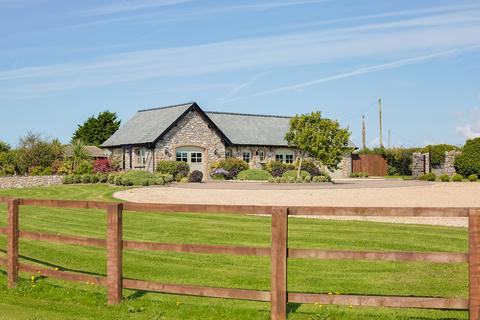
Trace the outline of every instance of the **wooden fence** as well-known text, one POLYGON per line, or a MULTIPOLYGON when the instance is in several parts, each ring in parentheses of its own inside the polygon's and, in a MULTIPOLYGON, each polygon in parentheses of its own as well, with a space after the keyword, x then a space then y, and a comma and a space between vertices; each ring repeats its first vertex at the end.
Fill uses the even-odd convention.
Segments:
POLYGON ((375 154, 352 154, 352 172, 357 173, 366 173, 370 176, 387 176, 387 171, 388 165, 386 160, 383 156, 375 154))
POLYGON ((287 303, 313 303, 381 307, 447 309, 469 310, 471 319, 479 320, 480 310, 480 208, 427 208, 343 207, 297 207, 157 204, 119 203, 79 201, 20 199, 0 198, 0 202, 8 203, 8 226, 0 229, 0 234, 7 234, 7 259, 0 258, 0 265, 7 266, 8 287, 15 287, 18 277, 18 272, 35 272, 40 271, 42 275, 71 281, 90 282, 107 288, 108 305, 122 302, 122 288, 135 290, 187 295, 262 301, 269 301, 271 305, 271 320, 287 319, 287 303), (426 297, 378 296, 354 295, 331 295, 323 293, 308 293, 290 292, 287 288, 287 258, 361 260, 400 261, 426 261, 436 263, 469 263, 469 299, 426 297), (461 217, 469 217, 469 253, 405 252, 349 251, 341 250, 306 249, 288 248, 288 216, 296 215, 374 216, 461 217), (127 279, 122 276, 122 249, 149 251, 161 251, 252 256, 271 256, 271 282, 270 291, 224 288, 218 288, 170 284, 134 279, 127 279), (127 241, 122 239, 122 211, 149 212, 181 212, 247 214, 271 214, 271 248, 261 247, 248 247, 127 241), (19 206, 57 207, 107 210, 107 233, 105 239, 43 233, 19 230, 19 206), (106 248, 107 254, 107 273, 106 277, 49 269, 19 262, 19 237, 31 240, 106 248))

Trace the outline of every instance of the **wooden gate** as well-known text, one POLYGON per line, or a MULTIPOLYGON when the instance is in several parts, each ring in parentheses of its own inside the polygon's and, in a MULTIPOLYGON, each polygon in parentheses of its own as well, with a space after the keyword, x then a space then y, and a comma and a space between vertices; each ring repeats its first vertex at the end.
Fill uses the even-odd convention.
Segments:
POLYGON ((352 172, 356 173, 357 172, 367 173, 370 176, 387 176, 387 161, 383 156, 375 154, 352 154, 352 172))

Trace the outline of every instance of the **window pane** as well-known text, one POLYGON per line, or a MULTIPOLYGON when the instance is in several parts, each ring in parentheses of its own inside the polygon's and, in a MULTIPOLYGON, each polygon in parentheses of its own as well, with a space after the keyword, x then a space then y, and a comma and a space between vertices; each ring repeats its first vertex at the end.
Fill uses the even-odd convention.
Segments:
POLYGON ((265 159, 264 152, 262 151, 260 151, 260 156, 259 154, 260 161, 263 161, 265 159))
POLYGON ((248 164, 250 161, 250 152, 243 152, 243 161, 247 162, 248 164))
POLYGON ((293 163, 293 155, 292 155, 289 154, 285 155, 285 162, 288 163, 293 163))
POLYGON ((282 161, 283 163, 283 154, 277 154, 276 157, 276 161, 282 161))
POLYGON ((194 163, 201 163, 202 161, 202 154, 200 153, 191 153, 191 162, 194 163))
POLYGON ((188 157, 187 159, 188 154, 185 152, 177 152, 176 155, 176 161, 181 161, 186 162, 188 161, 188 157))

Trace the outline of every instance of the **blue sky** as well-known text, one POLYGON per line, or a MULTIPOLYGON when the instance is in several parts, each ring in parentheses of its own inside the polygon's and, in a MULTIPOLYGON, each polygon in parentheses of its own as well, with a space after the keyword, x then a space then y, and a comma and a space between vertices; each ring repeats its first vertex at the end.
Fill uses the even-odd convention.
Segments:
POLYGON ((361 115, 365 114, 367 125, 367 144, 372 147, 379 141, 376 99, 383 98, 384 142, 391 129, 391 146, 405 146, 441 143, 463 144, 466 138, 480 135, 480 3, 476 1, 441 1, 281 0, 243 1, 161 0, 108 1, 0 0, 0 139, 15 145, 19 137, 32 130, 68 142, 76 126, 90 116, 106 109, 116 112, 124 122, 139 109, 195 101, 206 110, 289 115, 317 110, 349 127, 354 141, 360 145, 361 115))

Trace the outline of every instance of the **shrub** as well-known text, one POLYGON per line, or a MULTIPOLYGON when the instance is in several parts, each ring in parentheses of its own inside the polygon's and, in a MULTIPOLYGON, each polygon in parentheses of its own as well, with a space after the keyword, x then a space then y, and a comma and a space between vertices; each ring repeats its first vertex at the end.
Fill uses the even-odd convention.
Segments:
POLYGON ((97 174, 99 184, 100 183, 106 183, 108 179, 108 174, 104 173, 100 174, 97 174))
POLYGON ((369 176, 368 173, 364 172, 352 172, 351 174, 350 172, 350 177, 353 178, 358 178, 367 177, 369 176))
POLYGON ((184 183, 188 183, 188 178, 186 177, 182 177, 184 178, 181 178, 179 182, 184 183))
POLYGON ((127 177, 123 177, 122 180, 122 185, 125 186, 130 186, 134 185, 133 181, 131 181, 133 180, 127 177))
POLYGON ((297 178, 296 178, 295 182, 298 183, 303 183, 303 181, 304 181, 302 177, 301 176, 297 178))
POLYGON ((188 182, 191 182, 198 183, 202 182, 203 178, 203 173, 201 171, 195 170, 188 175, 188 182))
POLYGON ((428 173, 423 175, 418 178, 419 180, 428 181, 434 181, 436 180, 436 176, 435 174, 431 172, 432 173, 428 173))
POLYGON ((170 174, 157 174, 157 177, 162 179, 164 181, 161 183, 159 184, 171 183, 174 179, 172 175, 170 174))
POLYGON ((79 175, 88 174, 92 174, 93 172, 93 166, 92 161, 88 160, 85 160, 81 161, 75 170, 75 174, 81 174, 79 175))
POLYGON ((286 177, 288 183, 295 183, 295 178, 293 177, 286 177))
POLYGON ((214 180, 226 180, 229 175, 229 172, 226 170, 221 168, 217 168, 212 171, 211 175, 214 180))
POLYGON ((268 179, 269 184, 270 183, 274 183, 275 181, 275 179, 276 178, 272 177, 268 179))
POLYGON ((480 176, 480 137, 476 138, 467 140, 462 150, 462 153, 455 158, 454 165, 457 173, 466 176, 473 174, 480 176))
POLYGON ((52 168, 50 167, 44 167, 40 165, 35 167, 34 167, 29 171, 29 175, 34 176, 38 176, 51 175, 52 173, 52 168))
POLYGON ((323 176, 316 176, 312 178, 312 181, 315 182, 319 183, 320 182, 327 182, 327 177, 323 176))
POLYGON ((310 183, 312 180, 312 176, 308 175, 304 178, 304 182, 306 183, 310 183))
MULTIPOLYGON (((317 176, 322 175, 322 173, 318 166, 317 166, 313 160, 307 159, 303 159, 302 161, 301 170, 307 171, 309 175, 313 176, 317 176)), ((294 165, 295 169, 296 170, 297 170, 299 165, 299 161, 296 161, 294 165)))
POLYGON ((72 183, 75 184, 82 183, 82 176, 80 175, 72 175, 72 183))
POLYGON ((231 157, 229 158, 223 159, 214 163, 211 167, 212 171, 212 175, 215 171, 216 173, 214 174, 218 174, 218 170, 217 172, 216 169, 223 169, 229 173, 225 177, 225 179, 235 179, 237 176, 239 172, 249 169, 249 165, 244 161, 240 159, 231 157))
POLYGON ((68 175, 62 178, 62 184, 72 184, 73 182, 73 177, 69 175, 68 175))
POLYGON ((478 175, 474 174, 472 174, 468 176, 469 181, 474 182, 478 180, 478 175))
POLYGON ((115 179, 117 175, 118 174, 112 173, 111 172, 108 176, 108 178, 107 182, 110 184, 115 184, 115 179))
POLYGON ((450 176, 446 174, 445 174, 441 176, 440 175, 440 180, 443 182, 449 182, 450 180, 450 176))
POLYGON ((86 184, 90 183, 91 179, 90 178, 90 174, 83 174, 85 175, 81 175, 81 183, 86 184))
POLYGON ((163 177, 159 176, 160 177, 157 177, 155 184, 158 185, 163 185, 167 182, 166 181, 163 177))
POLYGON ((447 151, 458 150, 458 147, 453 145, 443 144, 439 144, 437 145, 428 145, 423 148, 422 148, 421 152, 424 153, 429 153, 430 155, 430 164, 433 166, 437 166, 443 164, 445 161, 445 152, 447 151))
POLYGON ((113 165, 110 159, 98 159, 94 161, 92 165, 93 171, 93 173, 106 173, 116 171, 116 169, 113 165))
POLYGON ((66 175, 73 174, 74 172, 73 163, 70 161, 69 160, 61 162, 60 166, 56 169, 57 174, 68 174, 66 175))
MULTIPOLYGON (((282 174, 282 176, 287 177, 292 177, 296 178, 297 176, 297 171, 295 170, 288 170, 282 174)), ((300 173, 300 177, 303 178, 310 175, 307 171, 302 170, 300 173)))
POLYGON ((282 174, 288 170, 286 164, 281 161, 272 161, 274 160, 267 162, 265 167, 268 172, 274 177, 278 177, 284 175, 282 174))
POLYGON ((237 175, 237 179, 242 180, 249 180, 262 181, 266 181, 273 177, 272 176, 268 171, 261 169, 248 169, 242 171, 237 175))
POLYGON ((90 183, 95 184, 93 183, 98 183, 99 181, 99 179, 97 175, 90 175, 90 183))
POLYGON ((154 175, 151 173, 147 171, 141 170, 129 170, 123 174, 123 178, 126 179, 130 180, 133 184, 131 185, 140 186, 144 185, 145 181, 149 180, 149 185, 153 183, 156 179, 154 175))
POLYGON ((279 177, 279 182, 282 183, 286 183, 287 181, 287 177, 279 177))
POLYGON ((123 184, 123 175, 121 174, 117 175, 115 175, 114 178, 114 184, 118 186, 124 185, 123 184))
POLYGON ((452 181, 456 182, 460 182, 463 181, 463 176, 459 174, 455 174, 454 176, 453 174, 452 181))
POLYGON ((175 180, 179 180, 182 178, 187 176, 190 170, 188 163, 181 161, 166 160, 162 160, 157 163, 157 172, 161 174, 168 174, 172 175, 175 180))

